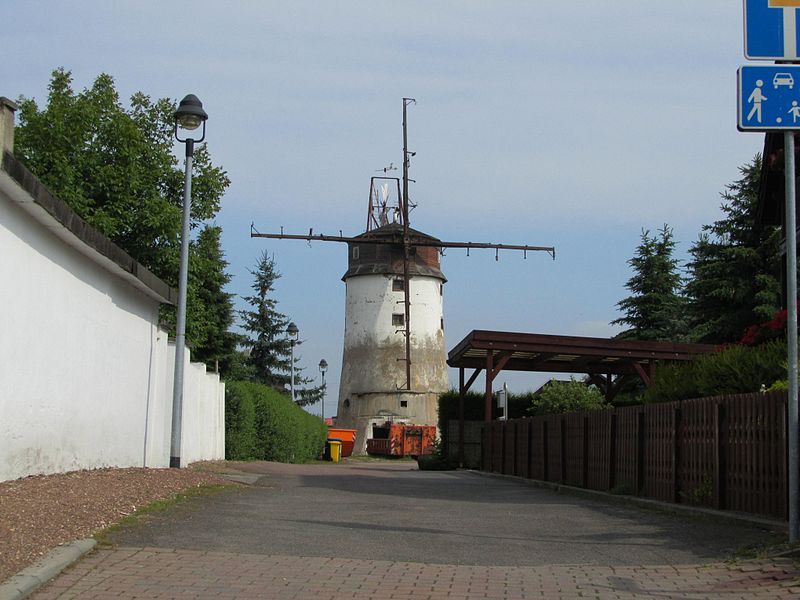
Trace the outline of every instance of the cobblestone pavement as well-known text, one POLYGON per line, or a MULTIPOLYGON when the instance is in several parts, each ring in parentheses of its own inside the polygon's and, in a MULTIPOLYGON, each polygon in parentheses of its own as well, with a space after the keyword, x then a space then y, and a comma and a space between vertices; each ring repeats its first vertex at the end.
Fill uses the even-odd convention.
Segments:
POLYGON ((113 547, 96 550, 39 591, 33 598, 201 598, 360 599, 585 598, 722 599, 800 598, 800 572, 790 560, 725 562, 738 547, 774 543, 776 537, 768 531, 702 518, 683 518, 627 506, 618 506, 463 472, 419 472, 413 463, 378 463, 330 465, 235 464, 238 476, 249 476, 249 486, 189 501, 163 513, 151 514, 136 525, 109 535, 113 547))
POLYGON ((790 560, 750 561, 734 564, 719 563, 683 566, 617 566, 561 565, 526 567, 466 566, 336 558, 276 556, 152 548, 121 548, 96 551, 34 596, 35 600, 78 598, 137 598, 170 599, 207 598, 328 600, 339 599, 517 599, 539 598, 558 599, 586 598, 617 599, 684 599, 721 598, 726 599, 800 598, 800 581, 797 570, 790 560))

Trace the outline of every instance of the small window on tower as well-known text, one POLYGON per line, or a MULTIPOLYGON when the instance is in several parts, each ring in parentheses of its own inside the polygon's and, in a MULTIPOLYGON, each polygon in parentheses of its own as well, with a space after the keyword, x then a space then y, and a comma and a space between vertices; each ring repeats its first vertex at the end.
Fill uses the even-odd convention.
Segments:
POLYGON ((352 249, 352 259, 354 260, 358 260, 359 258, 359 247, 357 246, 353 246, 352 249))
POLYGON ((440 296, 443 296, 443 284, 439 284, 440 294, 440 296))
POLYGON ((392 291, 399 292, 405 291, 404 290, 404 284, 403 279, 398 278, 394 278, 392 284, 392 291))
POLYGON ((406 408, 408 405, 408 401, 406 400, 401 400, 400 403, 401 408, 406 408))
POLYGON ((441 330, 444 330, 444 322, 443 318, 440 318, 440 326, 441 330))
POLYGON ((404 326, 405 322, 404 316, 406 316, 402 313, 396 313, 392 314, 392 325, 397 327, 401 327, 404 326))

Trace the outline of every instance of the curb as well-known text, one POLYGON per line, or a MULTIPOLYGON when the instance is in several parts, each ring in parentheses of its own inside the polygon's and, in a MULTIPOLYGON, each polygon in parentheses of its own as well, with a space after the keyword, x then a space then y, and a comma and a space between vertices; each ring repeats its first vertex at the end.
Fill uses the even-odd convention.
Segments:
POLYGON ((69 566, 76 562, 95 547, 97 542, 93 539, 81 539, 54 548, 33 564, 19 572, 0 585, 0 600, 19 600, 28 596, 41 586, 51 580, 69 566))
POLYGON ((620 495, 561 484, 496 473, 468 469, 467 472, 480 476, 502 479, 523 483, 535 487, 612 504, 632 506, 674 515, 699 519, 709 519, 724 523, 728 523, 771 530, 779 533, 788 534, 788 523, 738 512, 725 511, 679 504, 673 504, 636 496, 620 495))

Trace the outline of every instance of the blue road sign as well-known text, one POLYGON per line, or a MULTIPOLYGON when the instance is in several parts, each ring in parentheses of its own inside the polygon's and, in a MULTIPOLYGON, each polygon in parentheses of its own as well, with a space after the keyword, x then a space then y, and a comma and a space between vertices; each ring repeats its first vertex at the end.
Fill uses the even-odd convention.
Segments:
POLYGON ((794 60, 798 58, 797 49, 800 45, 797 24, 800 0, 744 0, 744 53, 746 58, 753 60, 794 60))
POLYGON ((749 65, 740 67, 738 74, 738 109, 737 128, 742 131, 800 130, 800 65, 749 65))

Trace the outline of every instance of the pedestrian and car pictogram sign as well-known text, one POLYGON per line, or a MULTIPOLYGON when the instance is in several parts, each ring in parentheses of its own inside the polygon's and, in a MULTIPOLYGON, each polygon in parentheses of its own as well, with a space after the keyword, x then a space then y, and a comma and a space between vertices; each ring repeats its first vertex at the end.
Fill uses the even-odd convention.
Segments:
POLYGON ((800 0, 744 0, 744 51, 745 57, 751 60, 798 60, 798 54, 797 50, 800 45, 797 28, 798 12, 800 8, 800 0))
POLYGON ((777 64, 779 65, 749 65, 740 67, 738 74, 738 113, 737 125, 740 131, 759 131, 800 129, 800 65, 777 64))

